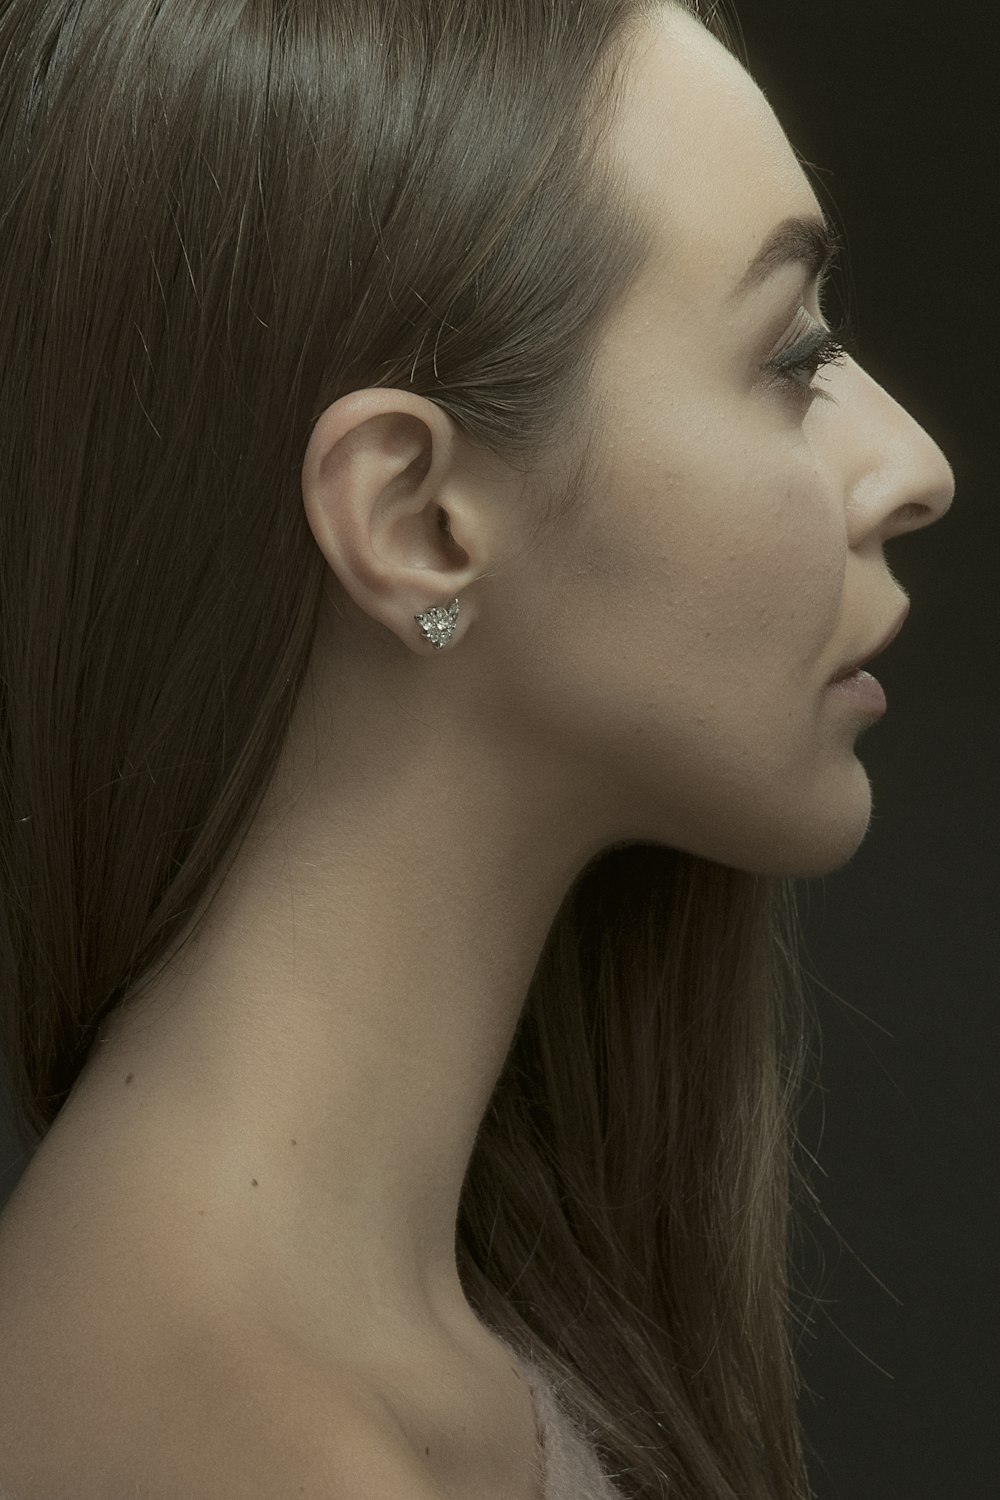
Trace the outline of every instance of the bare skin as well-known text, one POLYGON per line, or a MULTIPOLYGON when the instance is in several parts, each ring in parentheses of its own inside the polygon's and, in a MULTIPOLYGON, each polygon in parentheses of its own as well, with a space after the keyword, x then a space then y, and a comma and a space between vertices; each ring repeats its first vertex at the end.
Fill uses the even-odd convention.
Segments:
POLYGON ((831 401, 764 384, 761 364, 822 316, 805 267, 790 263, 739 303, 731 292, 767 235, 791 214, 823 215, 770 105, 740 65, 690 17, 668 8, 648 30, 616 141, 651 214, 663 222, 663 248, 607 331, 596 376, 607 404, 614 483, 548 539, 532 540, 532 493, 518 474, 472 450, 438 406, 403 390, 357 392, 331 406, 314 429, 301 472, 306 518, 330 568, 329 596, 305 693, 273 791, 196 944, 140 1003, 120 1010, 0 1222, 0 1348, 19 1351, 0 1371, 0 1400, 39 1421, 58 1400, 69 1455, 98 1422, 94 1460, 161 1474, 184 1431, 186 1474, 225 1473, 236 1449, 283 1494, 294 1462, 312 1478, 333 1462, 322 1435, 333 1410, 359 1412, 435 1495, 536 1500, 532 1403, 510 1356, 473 1314, 458 1280, 454 1248, 460 1194, 477 1132, 507 1055, 544 938, 572 881, 593 854, 624 840, 652 840, 755 872, 814 877, 842 868, 865 839, 873 792, 854 745, 867 721, 824 689, 833 672, 878 639, 904 603, 882 551, 887 540, 938 521, 953 503, 953 474, 935 442, 852 360, 816 378, 831 401), (413 615, 459 596, 462 606, 454 648, 438 654, 420 637, 413 615), (230 1395, 213 1437, 199 1431, 199 1413, 224 1384, 230 1395), (99 1424, 113 1397, 131 1418, 99 1424), (259 1404, 280 1435, 265 1442, 259 1404))

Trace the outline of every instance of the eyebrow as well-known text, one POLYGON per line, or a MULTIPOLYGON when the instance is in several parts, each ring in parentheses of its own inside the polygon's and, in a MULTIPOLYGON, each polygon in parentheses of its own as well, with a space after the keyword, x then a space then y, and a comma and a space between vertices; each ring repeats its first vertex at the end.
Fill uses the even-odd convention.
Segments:
POLYGON ((770 235, 749 265, 731 295, 730 301, 739 300, 763 284, 778 271, 790 263, 800 262, 806 266, 813 280, 826 274, 843 246, 838 236, 825 220, 812 217, 792 217, 780 224, 770 235))

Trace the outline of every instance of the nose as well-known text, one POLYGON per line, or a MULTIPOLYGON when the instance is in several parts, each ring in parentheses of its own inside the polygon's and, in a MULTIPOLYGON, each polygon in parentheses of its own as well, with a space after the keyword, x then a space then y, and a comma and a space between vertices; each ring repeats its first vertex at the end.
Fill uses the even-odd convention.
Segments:
POLYGON ((956 487, 954 471, 940 447, 908 411, 858 366, 858 399, 845 404, 850 443, 857 465, 851 490, 852 514, 860 528, 880 527, 886 539, 930 526, 945 517, 954 502, 956 487))

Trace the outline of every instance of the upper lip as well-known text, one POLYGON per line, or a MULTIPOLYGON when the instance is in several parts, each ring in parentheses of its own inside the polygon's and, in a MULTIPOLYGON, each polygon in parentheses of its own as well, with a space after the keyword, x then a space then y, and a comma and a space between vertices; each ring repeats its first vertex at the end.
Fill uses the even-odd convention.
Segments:
POLYGON ((896 638, 902 629, 909 615, 911 606, 908 602, 894 625, 878 644, 862 655, 854 659, 837 672, 832 680, 836 682, 844 679, 859 670, 875 658, 883 653, 896 638))

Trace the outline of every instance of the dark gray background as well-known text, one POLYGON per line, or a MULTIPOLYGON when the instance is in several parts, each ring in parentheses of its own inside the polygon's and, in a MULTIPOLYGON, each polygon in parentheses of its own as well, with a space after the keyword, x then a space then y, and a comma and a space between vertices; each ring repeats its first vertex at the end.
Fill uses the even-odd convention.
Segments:
MULTIPOLYGON (((814 1222, 800 1270, 822 1297, 799 1357, 807 1386, 802 1405, 817 1500, 984 1500, 1000 1493, 1000 1325, 997 1282, 998 1004, 1000 997, 1000 879, 996 789, 1000 758, 999 504, 986 448, 998 425, 996 282, 998 54, 985 1, 951 10, 900 0, 842 0, 835 6, 791 0, 744 1, 740 14, 751 66, 847 238, 849 271, 836 279, 857 326, 862 363, 926 426, 951 459, 959 482, 955 506, 941 525, 891 543, 885 557, 914 604, 905 633, 879 668, 891 711, 858 745, 875 790, 876 812, 866 843, 846 871, 802 887, 809 955, 824 1040, 820 1085, 803 1113, 803 1138, 820 1163, 812 1175, 833 1229, 814 1222)), ((0 1204, 24 1169, 0 1113, 0 1204)))
POLYGON ((800 1355, 807 1392, 802 1403, 817 1500, 986 1500, 1000 1494, 1000 1318, 998 1314, 998 1003, 1000 999, 1000 870, 997 789, 1000 766, 1000 506, 987 442, 996 434, 1000 390, 991 343, 998 335, 996 283, 1000 122, 995 14, 982 2, 948 9, 914 0, 840 0, 837 5, 762 0, 740 7, 750 66, 802 157, 818 169, 814 182, 848 238, 850 275, 838 277, 857 326, 862 364, 914 414, 943 447, 957 474, 956 504, 940 524, 887 545, 886 561, 913 601, 908 627, 878 669, 890 712, 858 745, 875 791, 875 817, 866 842, 847 870, 805 887, 809 952, 824 1037, 820 1088, 804 1112, 803 1138, 820 1162, 812 1177, 836 1232, 814 1224, 817 1243, 801 1262, 824 1299, 800 1355))

